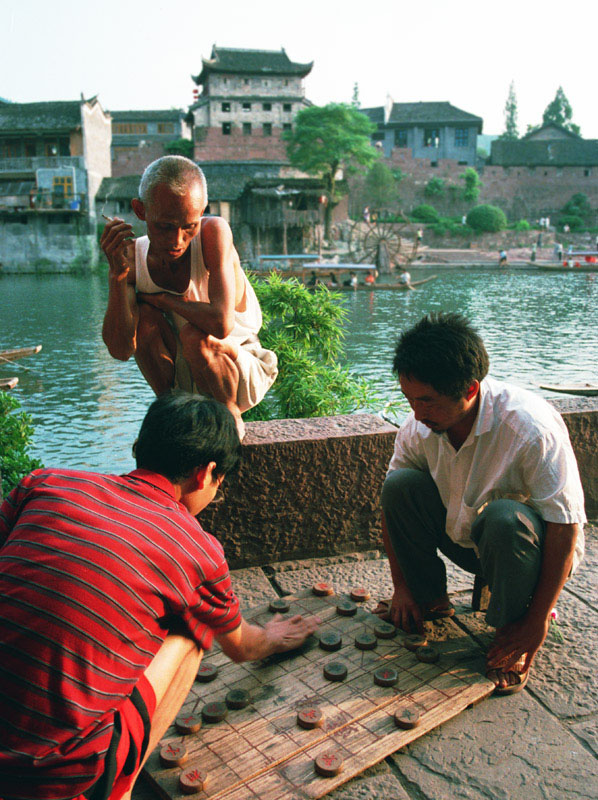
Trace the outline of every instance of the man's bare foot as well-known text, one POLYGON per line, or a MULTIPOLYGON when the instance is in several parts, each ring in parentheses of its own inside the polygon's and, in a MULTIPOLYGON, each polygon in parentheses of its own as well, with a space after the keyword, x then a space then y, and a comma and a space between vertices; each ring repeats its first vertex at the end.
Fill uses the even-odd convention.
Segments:
POLYGON ((486 677, 495 684, 495 694, 500 695, 510 695, 519 692, 526 686, 529 676, 529 669, 524 672, 525 660, 525 653, 510 669, 506 670, 499 668, 494 668, 486 670, 486 677))

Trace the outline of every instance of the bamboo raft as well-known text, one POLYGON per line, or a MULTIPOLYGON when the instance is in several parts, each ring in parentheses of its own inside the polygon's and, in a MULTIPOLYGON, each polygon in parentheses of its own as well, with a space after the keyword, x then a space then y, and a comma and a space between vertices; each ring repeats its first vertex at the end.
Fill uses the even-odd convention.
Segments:
POLYGON ((11 362, 37 353, 41 351, 43 345, 37 345, 28 347, 10 349, 0 350, 0 362, 11 362))

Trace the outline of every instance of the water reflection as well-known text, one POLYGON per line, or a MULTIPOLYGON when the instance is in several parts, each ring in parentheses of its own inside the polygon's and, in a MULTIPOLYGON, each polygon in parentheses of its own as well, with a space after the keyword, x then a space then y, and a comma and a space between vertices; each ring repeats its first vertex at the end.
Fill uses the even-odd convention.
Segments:
MULTIPOLYGON (((8 367, 0 365, 0 376, 18 375, 20 382, 15 394, 33 418, 36 428, 35 453, 44 463, 119 473, 132 467, 131 445, 152 395, 133 362, 118 363, 109 356, 101 340, 101 326, 108 293, 104 276, 4 276, 0 279, 2 306, 0 321, 0 349, 42 343, 42 353, 8 367)), ((391 373, 392 354, 399 332, 431 310, 458 310, 470 317, 485 339, 490 354, 492 375, 532 389, 543 383, 583 382, 598 379, 598 289, 594 274, 539 274, 520 272, 448 271, 414 292, 360 291, 342 296, 348 315, 346 335, 346 361, 356 372, 372 379, 387 398, 397 396, 396 383, 391 373)))

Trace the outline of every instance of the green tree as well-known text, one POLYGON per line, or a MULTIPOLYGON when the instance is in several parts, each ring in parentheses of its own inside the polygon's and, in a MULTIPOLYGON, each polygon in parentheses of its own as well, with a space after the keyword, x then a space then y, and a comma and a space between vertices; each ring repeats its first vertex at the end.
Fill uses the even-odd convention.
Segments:
POLYGON ((6 496, 25 474, 42 466, 40 461, 31 457, 28 452, 33 434, 33 429, 30 416, 24 412, 19 411, 20 405, 17 399, 0 390, 0 474, 2 481, 2 492, 6 496))
POLYGON ((543 124, 555 124, 579 135, 580 131, 579 126, 571 122, 572 116, 572 109, 570 104, 564 93, 563 89, 559 86, 554 99, 546 108, 543 115, 543 124))
POLYGON ((462 198, 468 202, 475 203, 478 198, 482 187, 482 183, 477 172, 474 168, 469 167, 459 176, 464 183, 464 187, 462 191, 462 198))
POLYGON ((398 182, 394 176, 392 170, 381 161, 377 161, 372 166, 368 172, 365 179, 365 195, 366 203, 373 208, 378 210, 391 208, 398 201, 398 182))
POLYGON ((167 154, 176 155, 181 155, 191 159, 193 159, 194 153, 194 142, 190 139, 178 139, 166 144, 164 148, 167 154))
POLYGON ((343 355, 343 324, 346 313, 339 301, 340 296, 319 285, 312 292, 295 279, 284 280, 276 274, 271 274, 265 281, 251 276, 263 313, 263 325, 259 335, 263 346, 274 351, 278 355, 279 376, 260 404, 246 413, 244 419, 253 420, 312 417, 350 413, 369 404, 378 397, 375 392, 364 379, 352 374, 348 368, 340 365, 343 355))
POLYGON ((491 205, 477 205, 468 214, 466 219, 467 225, 477 232, 496 232, 503 230, 507 227, 507 220, 503 211, 498 207, 491 205))
POLYGON ((293 129, 282 134, 287 143, 287 152, 292 165, 310 174, 321 176, 324 182, 327 201, 325 208, 325 237, 330 238, 331 209, 340 201, 341 191, 337 183, 337 172, 342 168, 346 171, 358 171, 369 168, 379 156, 369 140, 376 126, 363 114, 350 105, 339 103, 331 103, 323 107, 313 106, 303 109, 297 114, 293 129))
POLYGON ((518 116, 517 100, 515 92, 514 82, 512 81, 509 88, 509 91, 504 110, 505 129, 500 138, 504 140, 515 140, 519 139, 517 115, 518 116))

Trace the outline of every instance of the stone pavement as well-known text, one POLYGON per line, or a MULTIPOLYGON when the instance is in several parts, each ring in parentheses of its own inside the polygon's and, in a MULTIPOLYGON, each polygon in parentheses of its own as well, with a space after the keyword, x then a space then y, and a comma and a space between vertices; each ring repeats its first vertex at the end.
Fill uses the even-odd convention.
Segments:
MULTIPOLYGON (((575 800, 598 799, 598 675, 595 664, 598 651, 598 524, 586 526, 587 547, 585 560, 558 600, 559 625, 565 641, 561 644, 550 635, 535 661, 526 690, 511 697, 490 697, 401 750, 327 796, 332 800, 575 800)), ((379 551, 282 563, 232 572, 233 584, 245 609, 260 604, 270 598, 311 586, 317 579, 332 582, 338 591, 346 591, 357 584, 367 586, 373 594, 368 606, 372 608, 378 598, 391 596, 391 583, 387 560, 379 551)), ((479 644, 481 656, 492 637, 481 613, 470 611, 472 577, 449 564, 449 590, 457 609, 458 620, 479 644)), ((157 795, 140 783, 133 793, 133 800, 157 800, 157 795)))

